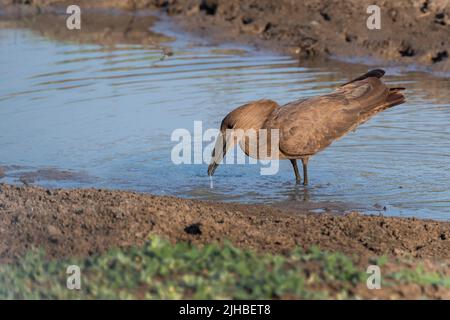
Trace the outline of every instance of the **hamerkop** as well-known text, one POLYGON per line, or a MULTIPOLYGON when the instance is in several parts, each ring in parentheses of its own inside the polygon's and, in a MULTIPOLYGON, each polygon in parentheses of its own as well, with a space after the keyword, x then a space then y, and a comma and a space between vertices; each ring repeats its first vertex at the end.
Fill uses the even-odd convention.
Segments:
POLYGON ((265 128, 269 133, 271 129, 278 129, 278 146, 277 155, 269 155, 265 158, 289 159, 292 164, 297 182, 302 181, 297 166, 297 159, 301 159, 303 166, 304 185, 308 184, 307 164, 310 157, 329 146, 333 142, 353 130, 379 112, 404 102, 406 97, 400 92, 403 88, 388 88, 381 79, 385 72, 377 68, 341 86, 329 94, 294 101, 282 106, 271 100, 264 100, 254 101, 239 107, 228 114, 222 121, 219 136, 212 154, 212 159, 208 169, 208 175, 212 176, 220 163, 231 146, 238 142, 245 153, 256 158, 262 158, 251 154, 247 141, 240 140, 235 136, 227 134, 227 130, 235 131, 236 129, 260 131, 265 128))

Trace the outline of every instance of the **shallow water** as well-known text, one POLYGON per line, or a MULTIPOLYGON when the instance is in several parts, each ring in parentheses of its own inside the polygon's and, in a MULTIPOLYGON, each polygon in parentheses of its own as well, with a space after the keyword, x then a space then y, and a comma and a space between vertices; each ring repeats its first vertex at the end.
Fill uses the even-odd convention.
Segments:
POLYGON ((388 83, 407 87, 408 102, 382 113, 310 160, 310 187, 296 186, 290 162, 281 162, 280 173, 272 176, 259 176, 259 165, 226 165, 218 167, 212 183, 206 173, 207 165, 174 165, 170 159, 172 147, 177 143, 170 140, 173 129, 185 128, 193 132, 194 120, 203 121, 203 128, 217 128, 224 115, 237 106, 254 99, 270 98, 281 104, 303 97, 325 93, 344 81, 368 70, 365 66, 334 63, 319 66, 302 64, 292 58, 234 46, 213 46, 183 35, 170 45, 174 54, 162 60, 160 49, 135 45, 120 45, 113 48, 94 45, 81 45, 56 42, 24 30, 0 30, 0 70, 3 80, 0 89, 0 166, 4 167, 7 175, 0 181, 13 183, 30 182, 50 187, 105 187, 211 200, 276 203, 293 207, 309 206, 318 212, 327 208, 361 209, 367 212, 450 220, 450 80, 387 67, 388 83))

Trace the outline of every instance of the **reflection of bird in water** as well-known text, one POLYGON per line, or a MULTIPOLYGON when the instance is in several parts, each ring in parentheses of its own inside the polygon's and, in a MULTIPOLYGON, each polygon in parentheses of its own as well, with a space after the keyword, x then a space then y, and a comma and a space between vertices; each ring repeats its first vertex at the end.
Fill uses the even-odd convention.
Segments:
MULTIPOLYGON (((241 129, 245 131, 250 129, 260 132, 262 128, 268 130, 266 146, 270 145, 270 130, 274 129, 278 130, 279 140, 277 155, 269 153, 267 158, 289 159, 292 163, 297 183, 301 180, 297 165, 297 159, 302 160, 303 168, 304 184, 308 184, 307 166, 309 158, 372 117, 379 112, 404 102, 406 97, 400 92, 403 88, 389 88, 379 79, 385 74, 383 70, 375 69, 341 86, 334 91, 328 94, 307 99, 296 100, 280 107, 276 102, 269 100, 262 100, 251 102, 237 108, 228 114, 222 121, 220 130, 221 134, 217 140, 212 159, 207 172, 211 177, 226 153, 238 141, 245 154, 257 158, 261 158, 259 154, 251 154, 248 137, 240 138, 235 135, 227 135, 227 129, 234 131, 241 129)), ((258 145, 262 142, 258 141, 258 145)))

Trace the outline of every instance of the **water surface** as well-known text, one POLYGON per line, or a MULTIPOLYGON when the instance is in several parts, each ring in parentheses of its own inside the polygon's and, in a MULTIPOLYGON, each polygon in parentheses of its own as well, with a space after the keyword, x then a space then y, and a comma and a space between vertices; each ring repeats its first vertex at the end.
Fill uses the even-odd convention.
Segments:
POLYGON ((112 47, 56 42, 25 30, 0 30, 0 71, 2 75, 0 90, 0 166, 5 168, 6 176, 0 181, 14 183, 31 182, 50 187, 96 187, 133 190, 160 194, 211 200, 287 204, 294 207, 312 203, 317 208, 339 205, 348 209, 359 209, 369 212, 450 220, 450 79, 388 68, 386 80, 391 84, 407 87, 408 102, 382 113, 310 160, 309 171, 311 185, 307 188, 296 185, 290 163, 282 161, 279 174, 272 176, 259 176, 259 165, 226 165, 218 168, 212 190, 206 172, 207 165, 175 165, 170 160, 171 149, 176 143, 170 139, 173 129, 186 128, 192 132, 194 120, 203 121, 204 128, 217 128, 223 116, 235 107, 254 99, 269 98, 281 104, 300 98, 326 93, 337 85, 366 70, 364 66, 339 63, 307 65, 285 56, 232 46, 212 46, 182 34, 171 44, 173 55, 162 60, 160 49, 138 45, 119 45, 112 47))

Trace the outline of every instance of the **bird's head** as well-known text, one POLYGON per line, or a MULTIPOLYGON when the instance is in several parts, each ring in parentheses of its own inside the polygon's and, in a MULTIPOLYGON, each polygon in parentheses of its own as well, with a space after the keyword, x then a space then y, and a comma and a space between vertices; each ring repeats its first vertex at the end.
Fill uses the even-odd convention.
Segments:
POLYGON ((217 138, 215 148, 213 149, 211 162, 208 168, 208 175, 212 176, 224 157, 227 151, 240 141, 244 135, 241 133, 251 129, 259 130, 262 127, 270 113, 272 113, 274 109, 278 108, 278 104, 271 100, 260 100, 246 104, 235 109, 226 116, 221 122, 220 133, 217 138))

